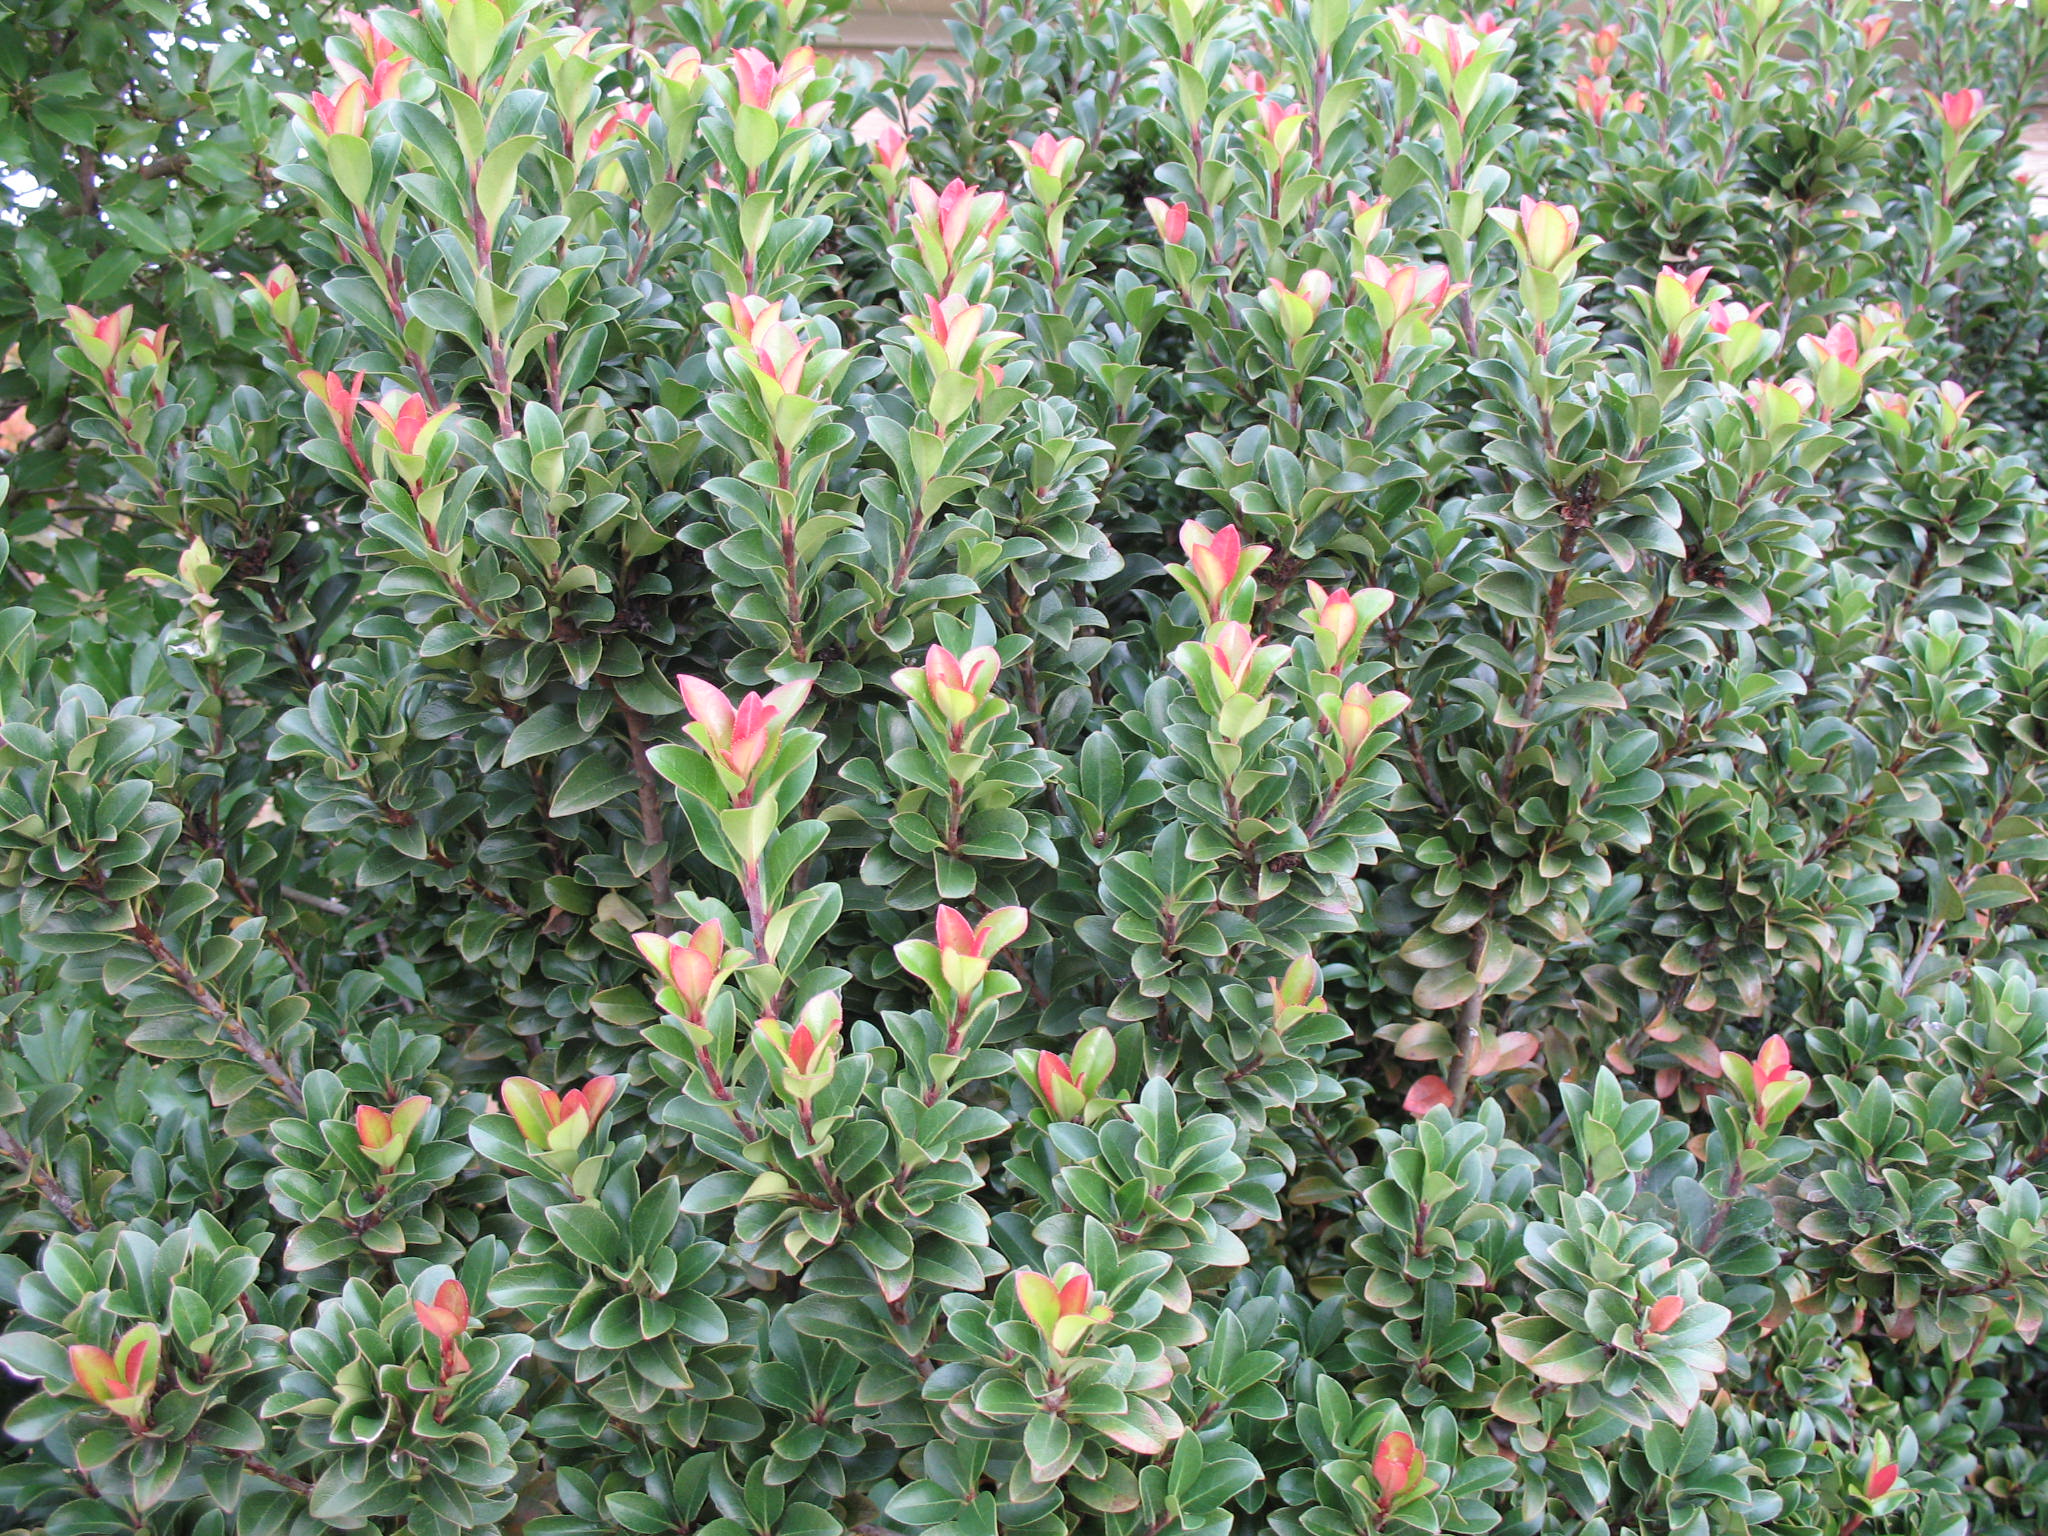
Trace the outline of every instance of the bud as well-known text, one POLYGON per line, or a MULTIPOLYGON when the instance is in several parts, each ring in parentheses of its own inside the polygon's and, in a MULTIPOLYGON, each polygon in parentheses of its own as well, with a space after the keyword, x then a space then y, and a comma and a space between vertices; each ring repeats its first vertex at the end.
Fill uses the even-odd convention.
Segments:
POLYGON ((1865 350, 1856 328, 1839 320, 1820 336, 1804 336, 1799 339, 1798 348, 1814 369, 1816 393, 1824 412, 1828 417, 1853 405, 1861 393, 1864 376, 1874 364, 1891 354, 1891 349, 1882 347, 1865 350))
POLYGON ((1561 281, 1568 280, 1577 262, 1580 215, 1575 207, 1523 197, 1517 209, 1497 208, 1489 210, 1490 217, 1505 230, 1524 263, 1532 269, 1554 275, 1561 281))
POLYGON ((262 277, 246 272, 241 274, 280 325, 289 326, 295 321, 302 308, 295 273, 289 265, 278 264, 262 277))
POLYGON ((1347 201, 1352 218, 1351 231, 1354 249, 1362 253, 1381 233, 1387 213, 1391 205, 1391 198, 1383 195, 1370 200, 1353 191, 1347 194, 1347 201))
POLYGON ((742 804, 750 803, 758 771, 773 757, 787 723, 804 704, 811 686, 807 680, 780 685, 765 694, 747 692, 736 710, 717 686, 682 673, 676 681, 692 724, 684 729, 720 772, 729 791, 742 795, 742 804))
POLYGON ((424 1334, 438 1342, 441 1361, 441 1380, 445 1382, 469 1369, 469 1364, 459 1347, 459 1340, 473 1320, 466 1291, 459 1281, 450 1279, 440 1283, 432 1303, 414 1299, 415 1316, 424 1334))
POLYGON ((1383 1514, 1389 1511, 1395 1502, 1415 1484, 1424 1470, 1424 1460, 1413 1438, 1404 1431, 1394 1431, 1384 1436, 1376 1447, 1372 1463, 1372 1475, 1379 1492, 1379 1508, 1383 1514))
POLYGON ((341 375, 332 371, 324 374, 305 369, 298 374, 298 381, 326 410, 344 449, 359 475, 367 481, 371 475, 356 445, 354 427, 364 386, 364 374, 357 373, 352 384, 345 383, 341 375))
POLYGON ((1975 87, 1936 95, 1929 91, 1929 98, 1935 105, 1939 116, 1950 133, 1959 138, 1970 130, 1984 115, 1988 105, 1985 92, 1975 87))
POLYGON ((1375 732, 1404 710, 1411 701, 1407 695, 1396 691, 1376 694, 1363 683, 1353 683, 1340 697, 1326 694, 1316 700, 1322 728, 1329 731, 1338 743, 1347 770, 1356 765, 1360 754, 1375 732))
POLYGON ((690 1023, 702 1025, 707 1009, 729 973, 725 964, 726 946, 721 923, 715 918, 699 926, 685 942, 649 931, 632 935, 636 947, 655 972, 675 993, 681 1015, 690 1023))
POLYGON ((1305 1016, 1326 1011, 1327 1006, 1321 993, 1320 970, 1312 954, 1306 952, 1291 961, 1284 973, 1273 981, 1272 1010, 1272 1027, 1276 1035, 1283 1035, 1305 1016))
POLYGON ((168 326, 137 330, 129 344, 128 359, 132 366, 140 368, 160 365, 167 360, 174 346, 168 326))
POLYGON ((305 369, 298 376, 298 380, 328 411, 331 421, 346 443, 353 442, 353 426, 364 386, 364 374, 357 373, 352 384, 345 382, 339 373, 329 372, 325 374, 305 369))
POLYGON ((104 316, 95 316, 79 305, 66 305, 66 329, 87 359, 111 378, 111 371, 128 335, 133 313, 133 305, 125 306, 104 316))
POLYGON ((1348 665, 1357 647, 1365 618, 1352 594, 1343 589, 1328 592, 1312 579, 1307 583, 1312 605, 1299 614, 1310 627, 1320 659, 1326 670, 1335 672, 1348 665))
POLYGON ((722 325, 736 345, 743 349, 752 347, 756 335, 765 321, 783 318, 783 302, 751 293, 743 295, 729 293, 723 304, 714 303, 705 305, 705 312, 722 325))
POLYGON ((1849 368, 1858 367, 1860 349, 1857 334, 1846 322, 1836 322, 1822 337, 1804 336, 1799 339, 1799 348, 1812 365, 1818 366, 1829 359, 1849 368))
POLYGON ((1070 1063, 1051 1051, 1018 1051, 1014 1058, 1016 1069, 1029 1083, 1052 1120, 1091 1121, 1112 1106, 1094 1097, 1115 1066, 1115 1045, 1109 1030, 1099 1026, 1086 1032, 1076 1043, 1070 1063))
POLYGON ((816 77, 814 49, 799 47, 791 51, 779 66, 757 47, 736 48, 727 63, 734 85, 738 105, 769 112, 786 121, 795 116, 803 90, 816 77))
POLYGON ((952 288, 951 277, 976 248, 990 246, 1008 217, 1007 200, 1000 191, 983 192, 955 177, 941 193, 921 179, 912 178, 906 186, 913 206, 909 225, 918 247, 921 261, 943 290, 952 288))
POLYGON ((340 134, 361 136, 366 125, 368 106, 368 87, 361 77, 349 80, 335 97, 331 98, 321 92, 314 92, 308 99, 312 121, 325 138, 340 134))
POLYGON ((1668 331, 1675 331, 1691 316, 1699 311, 1698 296, 1712 269, 1708 267, 1697 268, 1686 274, 1665 265, 1660 271, 1655 284, 1653 302, 1659 318, 1668 331))
POLYGON ((703 62, 701 52, 694 46, 682 45, 664 63, 660 72, 663 79, 686 88, 696 85, 703 72, 703 62))
POLYGON ((1792 1067, 1787 1044, 1782 1036, 1774 1034, 1763 1043, 1753 1064, 1733 1052, 1722 1052, 1721 1073, 1751 1105, 1753 1121, 1759 1126, 1767 1127, 1783 1122, 1806 1097, 1811 1079, 1792 1067))
POLYGON ((1732 301, 1713 300, 1707 304, 1708 328, 1713 334, 1725 336, 1731 334, 1736 326, 1746 323, 1756 323, 1768 305, 1753 312, 1746 305, 1732 301))
POLYGON ((1812 402, 1812 387, 1805 380, 1796 378, 1783 384, 1762 381, 1752 384, 1743 397, 1754 413, 1760 426, 1768 436, 1774 436, 1799 424, 1812 402))
POLYGON ((1883 10, 1864 17, 1859 24, 1864 48, 1875 49, 1889 33, 1893 20, 1889 10, 1883 10))
POLYGON ((1178 538, 1189 564, 1184 568, 1172 568, 1184 587, 1194 596, 1206 619, 1213 621, 1220 617, 1239 583, 1247 580, 1271 552, 1267 545, 1245 545, 1233 524, 1213 531, 1193 519, 1183 522, 1178 538))
POLYGON ((1936 387, 1935 396, 1941 427, 1941 442, 1943 447, 1950 447, 1966 421, 1968 408, 1980 396, 1981 392, 1966 392, 1961 384, 1953 380, 1946 380, 1936 387))
POLYGON ((509 1078, 501 1085, 500 1098, 530 1150, 543 1153, 572 1154, 579 1150, 617 1090, 616 1078, 606 1075, 592 1078, 583 1088, 560 1094, 524 1077, 509 1078))
POLYGON ((311 121, 323 139, 340 134, 364 136, 370 110, 399 98, 401 81, 414 62, 408 57, 394 53, 377 62, 368 76, 347 67, 342 72, 344 83, 335 98, 316 91, 307 100, 311 121))
POLYGON ((1000 657, 993 647, 976 647, 957 657, 945 647, 935 644, 929 648, 922 675, 929 700, 941 717, 957 733, 987 699, 1000 669, 1000 657))
POLYGON ((432 1302, 414 1300, 416 1317, 424 1332, 445 1345, 451 1343, 465 1331, 471 1322, 471 1313, 466 1291, 459 1281, 450 1279, 440 1285, 432 1302))
POLYGON ((215 562, 210 548, 201 537, 195 536, 181 554, 176 567, 178 581, 195 598, 204 599, 210 597, 225 569, 215 562))
POLYGON ((338 16, 349 28, 369 64, 373 67, 389 58, 400 56, 398 46, 380 32, 371 20, 359 13, 343 9, 338 16))
POLYGON ((1114 1314, 1105 1306, 1091 1305, 1095 1286, 1088 1271, 1078 1264, 1066 1264, 1051 1278, 1033 1270, 1019 1269, 1014 1277, 1020 1306, 1057 1357, 1069 1354, 1091 1328, 1110 1321, 1114 1314))
POLYGON ((1041 132, 1030 144, 1010 139, 1009 146, 1021 162, 1034 198, 1043 205, 1050 206, 1061 200, 1085 145, 1079 137, 1056 138, 1050 132, 1041 132))
POLYGON ((1284 336, 1290 341, 1298 341, 1309 332, 1332 296, 1333 283, 1329 274, 1318 269, 1311 269, 1303 275, 1298 288, 1290 288, 1277 279, 1270 280, 1268 290, 1262 297, 1263 305, 1276 319, 1284 336))
POLYGON ((140 1434, 157 1380, 162 1343, 161 1332, 155 1323, 143 1322, 132 1326, 119 1338, 111 1352, 89 1345, 72 1345, 67 1352, 74 1382, 94 1403, 126 1420, 132 1430, 140 1434))
POLYGON ((1220 694, 1227 699, 1245 691, 1252 678, 1252 668, 1262 648, 1247 626, 1235 621, 1223 621, 1212 626, 1201 645, 1211 661, 1212 674, 1220 694))
POLYGON ((810 998, 801 1009, 796 1027, 786 1033, 780 1021, 768 1016, 756 1021, 754 1032, 756 1046, 763 1056, 783 1069, 781 1086, 792 1100, 810 1101, 829 1084, 834 1071, 843 1021, 842 1004, 837 992, 825 992, 810 998))
POLYGON ((1725 380, 1739 379, 1758 361, 1765 351, 1766 337, 1760 320, 1770 306, 1766 305, 1753 311, 1742 303, 1715 299, 1705 305, 1708 334, 1715 339, 1716 350, 1713 359, 1716 376, 1725 380))
POLYGON ((1079 1037, 1072 1052, 1072 1066, 1076 1081, 1092 1096, 1105 1084, 1115 1067, 1116 1051, 1114 1037, 1107 1027, 1097 1026, 1086 1031, 1079 1037))
POLYGON ((1452 284, 1448 268, 1440 265, 1392 265, 1369 253, 1360 258, 1354 277, 1364 290, 1384 331, 1394 332, 1410 319, 1419 319, 1424 329, 1456 295, 1465 291, 1470 284, 1452 284))
POLYGON ((1233 524, 1214 531, 1191 519, 1182 524, 1178 539, 1189 564, 1184 567, 1169 567, 1169 571, 1191 595, 1207 621, 1215 622, 1231 608, 1243 605, 1231 601, 1246 595, 1239 583, 1249 584, 1249 579, 1270 553, 1268 545, 1245 545, 1233 524))
POLYGON ((1611 100, 1611 90, 1604 77, 1598 79, 1585 75, 1579 75, 1574 82, 1575 99, 1579 108, 1596 128, 1603 123, 1611 100))
POLYGON ((871 109, 853 123, 851 133, 856 143, 869 149, 878 168, 882 170, 892 186, 894 178, 909 167, 909 139, 896 118, 876 108, 871 109))
POLYGON ((995 314, 993 306, 971 302, 955 292, 942 300, 927 297, 927 336, 954 370, 963 370, 968 350, 995 314))
POLYGON ((1308 122, 1308 108, 1294 103, 1284 103, 1270 96, 1261 96, 1255 102, 1256 125, 1255 134, 1267 146, 1269 162, 1277 163, 1296 147, 1308 122))
POLYGON ((1187 202, 1179 201, 1170 205, 1155 197, 1146 197, 1144 203, 1162 243, 1177 246, 1185 242, 1190 214, 1187 202))
POLYGON ((623 130, 643 131, 655 108, 651 103, 622 102, 613 105, 586 135, 584 150, 585 158, 595 156, 615 136, 623 130))
POLYGON ((1041 1050, 1037 1053, 1036 1066, 1032 1081, 1047 1112, 1053 1119, 1071 1121, 1080 1119, 1087 1106, 1087 1094, 1081 1088, 1068 1064, 1053 1052, 1041 1050))
POLYGON ((978 924, 970 925, 962 914, 950 906, 940 905, 937 910, 935 939, 939 953, 941 977, 955 993, 964 996, 973 992, 986 976, 995 955, 1024 934, 1030 917, 1023 907, 1011 906, 990 911, 978 924))
POLYGON ((744 359, 772 409, 784 396, 803 396, 806 360, 817 344, 815 338, 805 338, 796 324, 777 314, 759 319, 752 327, 747 345, 742 349, 744 359))
POLYGON ((386 392, 380 401, 367 404, 363 408, 381 430, 379 444, 404 457, 421 458, 429 451, 442 425, 456 410, 452 404, 430 413, 422 394, 393 389, 386 392))
POLYGON ((1881 1463, 1874 1462, 1867 1477, 1865 1491, 1866 1498, 1874 1502, 1892 1491, 1899 1479, 1900 1470, 1895 1461, 1885 1461, 1881 1463))
POLYGON ((431 1101, 426 1096, 416 1095, 404 1100, 389 1111, 369 1105, 358 1106, 355 1119, 360 1148, 380 1170, 389 1171, 406 1155, 408 1139, 431 1108, 431 1101))

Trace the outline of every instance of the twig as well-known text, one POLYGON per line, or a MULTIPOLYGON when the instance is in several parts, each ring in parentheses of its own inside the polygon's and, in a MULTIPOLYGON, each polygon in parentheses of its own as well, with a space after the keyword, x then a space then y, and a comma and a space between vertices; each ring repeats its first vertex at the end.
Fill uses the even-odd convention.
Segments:
POLYGON ((1454 1036, 1455 1054, 1446 1084, 1452 1100, 1450 1107, 1454 1116, 1462 1114, 1473 1062, 1476 1054, 1487 988, 1479 979, 1486 943, 1486 920, 1475 925, 1469 951, 1468 964, 1474 977, 1474 990, 1462 1005, 1454 1036))
POLYGON ((662 933, 668 932, 670 923, 659 911, 672 897, 671 864, 660 797, 660 780, 651 764, 645 738, 645 717, 613 689, 625 722, 633 771, 637 782, 637 800, 643 840, 657 853, 647 876, 648 890, 655 913, 655 929, 662 933))
POLYGON ((256 1065, 295 1109, 304 1107, 304 1095, 297 1078, 257 1036, 172 953, 159 934, 145 921, 138 917, 130 930, 178 988, 186 993, 217 1026, 230 1042, 256 1065))
POLYGON ((0 1154, 19 1165, 44 1201, 66 1219, 74 1229, 82 1232, 92 1230, 95 1224, 80 1211, 80 1202, 66 1191, 52 1172, 39 1161, 34 1150, 4 1129, 0 1129, 0 1154))
POLYGON ((343 902, 287 886, 279 886, 278 893, 287 900, 334 916, 345 917, 350 916, 350 910, 343 902))
POLYGON ((225 1450, 221 1453, 239 1463, 247 1472, 265 1479, 289 1491, 303 1496, 310 1495, 314 1486, 311 1482, 281 1470, 256 1457, 253 1453, 236 1450, 225 1450))

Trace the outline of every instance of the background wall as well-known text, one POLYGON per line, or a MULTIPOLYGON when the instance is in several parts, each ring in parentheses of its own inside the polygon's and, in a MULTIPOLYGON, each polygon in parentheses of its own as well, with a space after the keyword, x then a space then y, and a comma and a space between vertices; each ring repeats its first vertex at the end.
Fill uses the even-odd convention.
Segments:
POLYGON ((879 52, 905 47, 934 47, 950 51, 950 40, 944 25, 951 12, 950 0, 857 0, 853 11, 837 43, 844 51, 879 52))

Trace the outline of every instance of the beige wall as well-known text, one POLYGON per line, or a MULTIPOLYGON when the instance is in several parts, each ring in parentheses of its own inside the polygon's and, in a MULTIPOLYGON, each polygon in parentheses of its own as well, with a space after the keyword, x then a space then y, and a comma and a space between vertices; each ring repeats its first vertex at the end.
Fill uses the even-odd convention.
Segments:
POLYGON ((921 47, 950 49, 950 39, 944 24, 952 15, 952 0, 854 0, 852 12, 835 45, 845 51, 872 52, 921 47))

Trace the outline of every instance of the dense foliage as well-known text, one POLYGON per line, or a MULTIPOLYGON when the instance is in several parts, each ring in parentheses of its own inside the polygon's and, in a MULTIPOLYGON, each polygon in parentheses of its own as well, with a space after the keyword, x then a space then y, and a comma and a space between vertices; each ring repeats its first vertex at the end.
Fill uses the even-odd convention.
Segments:
POLYGON ((2048 306, 2014 142, 2048 79, 2048 9, 1978 0, 1894 17, 1864 0, 1682 0, 1440 16, 1333 0, 963 6, 951 70, 813 55, 838 13, 818 0, 557 9, 429 0, 415 13, 27 0, 0 48, 0 448, 9 476, 0 554, 0 1354, 11 1396, 0 1530, 84 1533, 866 1536, 2037 1533, 2048 1519, 2048 1222, 2048 513, 2039 490, 2048 306))

